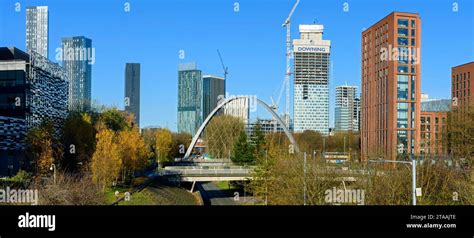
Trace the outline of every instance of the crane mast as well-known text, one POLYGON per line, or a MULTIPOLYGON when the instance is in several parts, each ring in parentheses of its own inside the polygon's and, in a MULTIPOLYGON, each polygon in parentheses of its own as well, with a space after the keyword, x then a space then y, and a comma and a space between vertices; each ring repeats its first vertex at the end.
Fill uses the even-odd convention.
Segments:
POLYGON ((219 50, 217 50, 218 55, 223 69, 224 75, 224 79, 225 81, 228 74, 228 67, 226 67, 223 61, 221 54, 219 50))
POLYGON ((285 118, 285 122, 288 129, 290 126, 290 85, 291 65, 290 61, 291 57, 291 26, 290 28, 291 22, 291 18, 294 12, 300 1, 301 0, 297 0, 290 13, 288 17, 283 24, 282 27, 286 27, 287 32, 286 33, 286 72, 285 76, 286 92, 286 99, 285 118))

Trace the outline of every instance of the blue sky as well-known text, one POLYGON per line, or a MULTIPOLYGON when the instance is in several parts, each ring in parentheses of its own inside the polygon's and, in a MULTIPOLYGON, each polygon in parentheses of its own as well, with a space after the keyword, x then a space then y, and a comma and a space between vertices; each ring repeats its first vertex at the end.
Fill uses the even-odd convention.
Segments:
MULTIPOLYGON (((61 37, 83 35, 91 39, 96 50, 96 62, 93 66, 92 98, 101 103, 123 108, 124 86, 124 70, 126 62, 141 62, 141 126, 163 126, 175 130, 177 118, 177 67, 178 63, 195 62, 205 74, 223 75, 216 49, 220 50, 229 69, 227 91, 231 94, 255 95, 265 101, 270 102, 270 96, 277 97, 285 72, 285 29, 281 27, 295 1, 290 0, 68 0, 0 0, 0 46, 14 46, 25 50, 25 5, 48 5, 50 13, 50 58, 54 60, 56 47, 60 47, 61 37), (16 2, 21 3, 21 12, 14 11, 16 2), (125 2, 130 3, 130 12, 123 11, 125 2), (185 60, 179 58, 179 50, 185 50, 185 60), (234 2, 239 3, 240 11, 234 12, 234 2)), ((360 86, 360 38, 363 28, 370 26, 393 11, 419 12, 422 20, 422 90, 434 98, 450 98, 450 67, 474 60, 474 3, 469 0, 456 0, 459 5, 458 12, 453 11, 453 0, 345 0, 302 0, 292 19, 292 38, 299 38, 298 25, 316 22, 325 26, 324 38, 332 41, 331 57, 332 71, 330 82, 330 121, 333 126, 334 89, 336 85, 347 84, 360 86), (349 5, 349 12, 343 12, 343 5, 346 1, 349 5)), ((279 105, 284 109, 284 95, 279 105)), ((268 115, 260 110, 256 113, 261 116, 268 115)))

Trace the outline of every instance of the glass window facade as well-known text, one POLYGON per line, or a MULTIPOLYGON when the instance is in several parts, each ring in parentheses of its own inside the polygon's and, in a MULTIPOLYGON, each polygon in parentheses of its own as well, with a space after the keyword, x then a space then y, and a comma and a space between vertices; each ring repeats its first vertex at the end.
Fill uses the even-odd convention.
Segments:
POLYGON ((397 103, 397 128, 407 128, 408 126, 408 103, 397 103))
POLYGON ((225 82, 223 78, 215 77, 216 76, 204 75, 203 78, 203 120, 215 109, 218 105, 219 100, 224 98, 225 94, 225 82))
POLYGON ((402 147, 404 152, 405 153, 406 153, 408 144, 408 131, 404 130, 398 130, 397 133, 397 146, 398 148, 402 147))
POLYGON ((12 70, 8 71, 0 71, 0 108, 1 116, 4 116, 18 118, 25 118, 25 94, 26 90, 25 83, 25 71, 21 70, 12 70))
POLYGON ((184 132, 189 134, 194 135, 202 122, 202 78, 201 71, 196 69, 191 69, 189 70, 180 70, 178 73, 179 77, 178 78, 178 132, 184 132))
POLYGON ((398 31, 398 36, 407 37, 408 35, 408 29, 404 28, 399 28, 398 31))
POLYGON ((69 110, 87 111, 90 109, 91 103, 92 69, 92 61, 93 55, 92 40, 82 36, 70 37, 62 38, 62 46, 63 58, 62 65, 68 74, 69 86, 69 110), (78 55, 82 55, 82 57, 78 57, 78 55))
POLYGON ((398 66, 398 72, 401 73, 408 73, 408 66, 398 66))
POLYGON ((403 27, 407 28, 408 26, 408 19, 398 19, 398 27, 403 27))
POLYGON ((407 100, 408 98, 408 75, 398 75, 397 78, 398 78, 397 83, 397 96, 398 100, 407 100))
MULTIPOLYGON (((293 44, 294 50, 294 76, 293 113, 294 117, 293 124, 293 128, 294 132, 302 132, 306 130, 311 130, 316 131, 324 135, 328 135, 329 131, 329 90, 330 68, 330 41, 323 39, 322 32, 318 31, 303 32, 300 24, 300 32, 301 39, 295 39, 293 44), (308 52, 297 50, 302 47, 323 47, 328 50, 321 52, 308 52)), ((312 25, 307 27, 313 27, 312 25)))
POLYGON ((26 41, 27 51, 31 50, 36 52, 46 58, 48 58, 49 42, 49 12, 47 6, 28 6, 26 10, 26 41))
POLYGON ((408 38, 398 37, 398 45, 408 45, 408 38))

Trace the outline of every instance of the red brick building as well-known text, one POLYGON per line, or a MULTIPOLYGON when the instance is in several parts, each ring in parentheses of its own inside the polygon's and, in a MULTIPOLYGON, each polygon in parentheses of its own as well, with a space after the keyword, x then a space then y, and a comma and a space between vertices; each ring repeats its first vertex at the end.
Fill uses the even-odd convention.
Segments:
POLYGON ((370 27, 362 33, 362 52, 361 123, 361 147, 362 159, 381 157, 388 159, 396 159, 399 151, 405 154, 415 153, 419 151, 420 110, 421 70, 421 20, 419 14, 413 13, 393 12, 370 27))
POLYGON ((466 111, 470 107, 474 106, 474 61, 469 63, 463 64, 458 66, 452 67, 452 89, 453 109, 456 110, 466 111))

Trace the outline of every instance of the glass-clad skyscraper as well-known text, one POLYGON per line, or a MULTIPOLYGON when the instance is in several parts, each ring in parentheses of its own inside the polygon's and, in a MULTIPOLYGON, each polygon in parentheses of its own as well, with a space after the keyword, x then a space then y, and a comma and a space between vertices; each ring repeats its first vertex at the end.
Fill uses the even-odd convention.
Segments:
POLYGON ((194 135, 197 130, 203 121, 202 116, 202 104, 203 100, 202 85, 202 74, 201 70, 198 70, 195 63, 191 63, 187 64, 180 64, 178 67, 178 124, 177 126, 178 132, 188 133, 194 135))
POLYGON ((68 74, 69 84, 69 110, 80 111, 86 111, 90 110, 91 100, 91 77, 92 65, 94 62, 94 51, 92 47, 92 40, 82 36, 78 36, 76 37, 70 37, 62 38, 62 51, 63 55, 62 60, 62 65, 68 74))
POLYGON ((49 21, 48 6, 31 6, 26 8, 26 47, 28 51, 33 51, 37 53, 46 58, 48 58, 49 41, 49 21))
POLYGON ((335 118, 335 131, 351 131, 355 132, 359 130, 358 126, 359 124, 360 101, 357 97, 357 86, 336 86, 336 95, 335 118))
POLYGON ((219 77, 210 75, 204 75, 203 78, 203 119, 207 118, 207 117, 218 105, 219 99, 223 99, 225 95, 225 82, 224 78, 219 77))
POLYGON ((294 118, 294 132, 302 132, 306 130, 311 130, 316 131, 324 135, 328 135, 329 131, 329 86, 330 41, 322 39, 324 25, 299 25, 300 39, 293 40, 294 64, 294 98, 293 102, 294 118))

